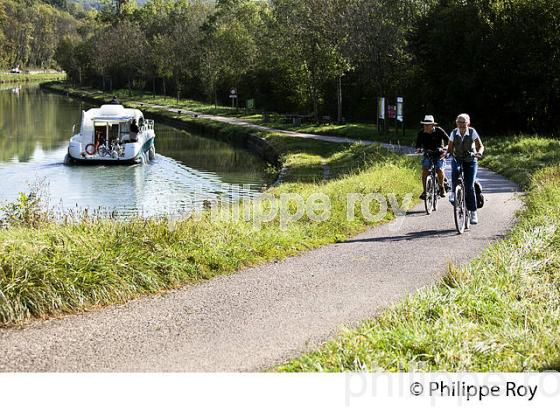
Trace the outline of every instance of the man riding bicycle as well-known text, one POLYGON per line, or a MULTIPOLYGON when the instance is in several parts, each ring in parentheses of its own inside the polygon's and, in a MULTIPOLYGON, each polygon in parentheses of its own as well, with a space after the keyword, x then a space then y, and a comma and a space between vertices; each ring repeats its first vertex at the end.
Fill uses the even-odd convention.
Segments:
POLYGON ((422 163, 422 176, 423 192, 419 199, 425 199, 426 195, 426 180, 433 163, 436 168, 440 196, 445 198, 444 175, 443 169, 444 165, 445 146, 447 147, 449 137, 441 127, 437 127, 433 115, 426 115, 421 123, 424 128, 417 134, 416 147, 418 153, 423 151, 424 155, 422 163))
POLYGON ((450 133, 448 151, 449 155, 453 155, 452 168, 452 193, 449 198, 452 203, 455 199, 454 194, 460 170, 460 164, 462 164, 466 191, 466 197, 465 195, 467 209, 470 213, 470 224, 478 224, 477 211, 477 205, 474 184, 476 178, 478 167, 477 161, 482 155, 484 151, 484 147, 480 138, 476 130, 470 126, 470 116, 467 114, 459 114, 456 120, 457 127, 450 133))

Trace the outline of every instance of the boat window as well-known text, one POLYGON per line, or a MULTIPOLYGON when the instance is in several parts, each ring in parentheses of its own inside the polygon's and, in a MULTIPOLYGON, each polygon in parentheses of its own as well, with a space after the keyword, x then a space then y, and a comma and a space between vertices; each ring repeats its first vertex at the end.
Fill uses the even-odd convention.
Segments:
POLYGON ((119 139, 119 124, 111 124, 110 133, 110 141, 113 141, 119 139))
POLYGON ((127 122, 124 122, 120 123, 120 130, 121 134, 126 134, 130 132, 130 124, 127 120, 127 122))
POLYGON ((94 132, 94 139, 93 143, 96 147, 100 145, 105 143, 106 139, 106 126, 104 125, 95 125, 94 132))

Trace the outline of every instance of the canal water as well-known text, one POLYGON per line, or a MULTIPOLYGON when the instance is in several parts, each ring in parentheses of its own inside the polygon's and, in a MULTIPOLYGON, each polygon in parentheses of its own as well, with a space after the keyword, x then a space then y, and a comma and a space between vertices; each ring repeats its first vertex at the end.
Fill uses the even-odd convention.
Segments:
POLYGON ((64 165, 64 159, 73 124, 79 125, 82 111, 92 107, 76 99, 44 92, 36 86, 4 86, 0 91, 0 205, 17 200, 19 192, 26 193, 38 188, 49 207, 58 211, 85 210, 112 214, 122 217, 140 216, 145 217, 182 214, 204 206, 205 201, 217 199, 233 201, 258 195, 266 184, 265 163, 258 157, 240 148, 233 147, 228 144, 188 133, 156 122, 156 159, 149 164, 126 166, 92 166, 64 165))

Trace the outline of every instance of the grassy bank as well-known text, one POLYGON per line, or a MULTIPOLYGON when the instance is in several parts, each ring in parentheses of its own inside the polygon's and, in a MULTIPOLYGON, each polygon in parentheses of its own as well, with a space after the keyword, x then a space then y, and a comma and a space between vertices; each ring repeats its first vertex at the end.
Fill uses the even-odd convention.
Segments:
POLYGON ((107 102, 111 100, 113 95, 117 96, 122 103, 129 105, 138 101, 143 101, 148 104, 154 104, 207 114, 238 118, 245 121, 278 129, 325 135, 339 136, 361 140, 365 140, 394 143, 404 145, 412 145, 415 141, 417 129, 407 129, 403 135, 402 130, 397 133, 392 131, 382 135, 378 134, 374 123, 348 123, 340 125, 334 123, 322 124, 305 123, 299 126, 293 126, 290 119, 285 114, 269 113, 268 121, 264 121, 263 113, 257 110, 237 109, 225 106, 216 106, 191 99, 177 99, 171 96, 153 95, 136 90, 132 90, 130 94, 126 89, 113 90, 112 92, 103 92, 97 89, 81 87, 77 88, 65 83, 56 85, 50 85, 61 90, 82 95, 84 97, 107 102))
MULTIPOLYGON (((0 323, 6 325, 19 323, 33 317, 38 318, 88 309, 113 303, 119 303, 142 295, 151 294, 193 283, 259 263, 283 258, 301 251, 340 240, 365 229, 371 223, 359 217, 353 221, 346 220, 346 192, 370 192, 395 193, 401 202, 406 193, 413 192, 415 197, 419 192, 416 161, 392 153, 381 148, 326 143, 270 134, 263 136, 275 147, 284 162, 297 172, 288 172, 286 183, 267 191, 278 199, 282 193, 298 193, 306 200, 314 193, 324 193, 332 202, 331 217, 323 222, 315 222, 306 217, 288 224, 285 230, 280 229, 279 216, 255 228, 252 220, 231 220, 211 217, 228 215, 226 208, 215 207, 200 217, 169 221, 163 220, 136 220, 124 223, 111 220, 85 220, 78 224, 57 224, 35 217, 28 205, 21 204, 11 208, 10 214, 14 215, 10 228, 0 230, 0 323), (319 163, 332 166, 331 180, 324 182, 316 169, 319 163)), ((258 213, 270 210, 271 202, 263 201, 255 204, 258 213)), ((376 201, 372 201, 372 212, 376 211, 376 201)))
POLYGON ((57 81, 66 79, 66 74, 62 73, 48 73, 26 74, 22 73, 18 74, 4 73, 0 73, 0 83, 13 83, 30 82, 53 81, 57 81))
POLYGON ((419 369, 429 371, 512 371, 560 369, 560 141, 545 138, 518 137, 486 139, 487 155, 483 164, 510 177, 529 191, 525 199, 526 207, 520 215, 518 224, 506 238, 497 242, 463 268, 451 267, 443 280, 439 284, 419 292, 394 306, 375 319, 366 322, 358 328, 345 332, 316 351, 296 359, 280 367, 280 371, 352 371, 385 369, 391 371, 419 369))

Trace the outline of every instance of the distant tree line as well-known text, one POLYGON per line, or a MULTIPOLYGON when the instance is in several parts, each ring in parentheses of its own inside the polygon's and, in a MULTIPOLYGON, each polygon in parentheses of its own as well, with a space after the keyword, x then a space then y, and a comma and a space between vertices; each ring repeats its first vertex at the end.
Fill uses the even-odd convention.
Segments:
MULTIPOLYGON (((246 99, 254 98, 258 108, 283 112, 310 112, 317 119, 326 114, 336 119, 375 120, 376 96, 385 96, 391 101, 403 95, 409 124, 414 123, 425 113, 433 113, 443 124, 450 124, 459 112, 470 112, 476 126, 487 132, 558 132, 560 116, 560 35, 560 0, 218 0, 214 2, 198 0, 149 0, 141 8, 131 1, 106 1, 103 9, 77 13, 75 8, 64 15, 76 23, 68 24, 51 23, 42 26, 58 27, 46 52, 30 52, 32 40, 24 47, 16 41, 11 47, 1 47, 4 56, 15 56, 14 46, 24 48, 19 53, 35 64, 52 64, 53 57, 74 82, 106 89, 125 87, 221 103, 229 103, 229 90, 236 87, 242 105, 246 99)), ((0 4, 30 3, 27 8, 49 7, 38 1, 0 0, 0 4)), ((55 14, 69 9, 68 2, 59 1, 55 14)), ((4 29, 0 41, 16 38, 4 29)), ((6 8, 0 9, 0 21, 5 21, 6 8)), ((29 23, 36 30, 41 25, 29 23)))
POLYGON ((65 36, 75 32, 78 22, 76 18, 61 8, 46 2, 31 0, 0 0, 0 67, 4 68, 13 67, 17 65, 28 67, 51 67, 57 65, 54 57, 59 40, 65 36))
POLYGON ((447 118, 460 111, 473 113, 476 122, 493 131, 558 133, 560 125, 560 0, 470 0, 466 1, 440 0, 436 6, 418 20, 413 30, 409 47, 418 80, 415 84, 422 86, 427 108, 447 118))

